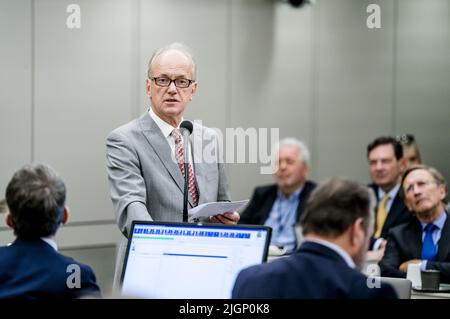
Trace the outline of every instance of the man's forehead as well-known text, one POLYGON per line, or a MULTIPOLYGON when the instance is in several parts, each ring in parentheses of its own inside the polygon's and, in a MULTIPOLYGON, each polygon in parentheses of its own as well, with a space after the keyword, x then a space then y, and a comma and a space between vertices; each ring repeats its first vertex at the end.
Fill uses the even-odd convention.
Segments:
POLYGON ((291 145, 283 145, 278 149, 277 154, 279 156, 297 156, 300 154, 300 150, 295 146, 291 145))
POLYGON ((383 144, 374 148, 369 154, 369 158, 386 158, 395 157, 394 149, 392 145, 390 144, 383 144))
POLYGON ((405 183, 412 182, 416 180, 422 180, 427 179, 431 177, 432 179, 432 176, 430 172, 424 169, 416 169, 412 171, 404 178, 405 183))
POLYGON ((155 58, 152 64, 153 69, 173 70, 180 69, 185 69, 189 70, 192 66, 191 60, 182 52, 177 50, 170 50, 162 53, 155 58))

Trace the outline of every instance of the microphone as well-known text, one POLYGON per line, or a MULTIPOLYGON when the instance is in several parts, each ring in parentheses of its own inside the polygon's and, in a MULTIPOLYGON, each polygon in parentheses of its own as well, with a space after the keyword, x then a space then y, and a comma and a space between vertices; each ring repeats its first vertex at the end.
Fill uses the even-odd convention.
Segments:
POLYGON ((184 185, 183 208, 183 222, 188 222, 188 195, 189 173, 188 165, 189 161, 189 144, 188 139, 193 130, 193 126, 192 122, 185 120, 180 125, 180 130, 182 134, 183 138, 184 150, 184 170, 185 174, 184 185))

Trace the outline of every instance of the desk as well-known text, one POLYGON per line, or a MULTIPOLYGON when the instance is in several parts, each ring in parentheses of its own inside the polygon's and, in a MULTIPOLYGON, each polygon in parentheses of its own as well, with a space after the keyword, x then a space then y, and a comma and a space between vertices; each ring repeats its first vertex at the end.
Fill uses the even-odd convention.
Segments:
POLYGON ((411 298, 412 299, 450 299, 450 293, 447 289, 449 289, 450 285, 448 284, 441 284, 441 289, 445 288, 447 291, 445 292, 422 292, 412 289, 411 298))
POLYGON ((420 292, 413 290, 412 289, 411 298, 412 299, 450 299, 450 293, 434 293, 424 292, 420 292))

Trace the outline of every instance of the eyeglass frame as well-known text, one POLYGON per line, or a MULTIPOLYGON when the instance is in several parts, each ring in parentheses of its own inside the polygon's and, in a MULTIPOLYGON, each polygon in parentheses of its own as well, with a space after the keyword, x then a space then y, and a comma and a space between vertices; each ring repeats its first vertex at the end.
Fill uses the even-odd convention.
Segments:
POLYGON ((173 82, 176 88, 182 88, 182 89, 190 87, 191 84, 195 82, 196 81, 191 79, 181 78, 171 79, 165 76, 162 76, 158 77, 149 77, 149 79, 154 81, 155 85, 159 86, 160 87, 170 87, 170 86, 172 83, 173 82), (159 79, 165 79, 169 80, 169 84, 165 86, 163 85, 157 84, 157 80, 159 79), (176 82, 178 80, 185 80, 189 82, 187 86, 183 87, 184 86, 178 86, 176 82))

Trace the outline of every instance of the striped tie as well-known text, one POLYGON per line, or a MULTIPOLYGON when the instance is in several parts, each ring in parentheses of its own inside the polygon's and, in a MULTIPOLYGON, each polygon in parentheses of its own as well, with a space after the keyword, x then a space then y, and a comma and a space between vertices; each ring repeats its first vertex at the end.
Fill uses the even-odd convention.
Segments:
MULTIPOLYGON (((175 156, 177 161, 183 177, 185 176, 184 165, 184 150, 182 136, 179 129, 173 129, 172 134, 175 140, 175 156)), ((194 206, 197 206, 198 202, 198 194, 197 189, 195 183, 195 179, 191 163, 188 163, 189 176, 188 187, 189 193, 191 197, 194 206)))

